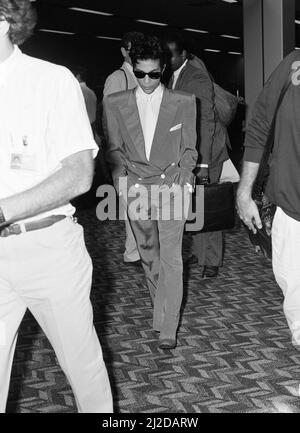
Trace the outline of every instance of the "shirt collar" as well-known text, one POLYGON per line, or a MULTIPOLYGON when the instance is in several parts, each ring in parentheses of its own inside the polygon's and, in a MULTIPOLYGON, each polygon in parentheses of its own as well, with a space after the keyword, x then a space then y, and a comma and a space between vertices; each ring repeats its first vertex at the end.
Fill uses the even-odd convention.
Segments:
POLYGON ((139 85, 137 87, 136 92, 136 96, 139 98, 144 97, 142 98, 147 98, 152 99, 158 97, 158 98, 162 96, 164 88, 164 87, 161 82, 154 91, 150 94, 145 93, 139 85))
POLYGON ((18 47, 17 45, 14 45, 13 51, 7 59, 2 62, 0 62, 0 73, 4 72, 2 71, 7 71, 17 58, 21 55, 21 51, 18 47))
POLYGON ((2 62, 0 62, 0 84, 1 88, 5 83, 8 76, 9 77, 11 71, 18 60, 21 57, 22 53, 18 46, 14 45, 14 49, 13 51, 7 59, 2 62))
POLYGON ((178 77, 183 68, 186 66, 188 60, 187 58, 183 64, 182 64, 180 68, 175 71, 174 72, 174 77, 178 77))

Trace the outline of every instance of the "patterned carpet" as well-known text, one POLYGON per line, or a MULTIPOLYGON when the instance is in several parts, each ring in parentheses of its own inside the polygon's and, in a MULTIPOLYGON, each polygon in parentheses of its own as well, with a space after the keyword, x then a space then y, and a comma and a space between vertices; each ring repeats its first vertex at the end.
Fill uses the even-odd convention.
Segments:
MULTIPOLYGON (((282 311, 282 295, 273 278, 269 260, 254 252, 242 228, 238 228, 226 234, 226 249, 224 266, 218 278, 213 280, 201 280, 199 268, 191 268, 184 276, 185 296, 183 308, 184 312, 178 336, 178 347, 172 351, 163 351, 157 347, 157 335, 151 329, 151 306, 142 270, 123 264, 122 257, 124 238, 123 224, 116 222, 99 223, 96 218, 94 209, 80 211, 78 216, 85 229, 87 246, 94 262, 94 279, 92 291, 95 324, 103 349, 112 385, 116 412, 125 413, 191 413, 300 412, 300 398, 298 392, 300 380, 300 354, 291 344, 288 329, 282 311)), ((52 348, 32 316, 27 312, 21 326, 14 362, 7 411, 11 412, 34 413, 51 413, 76 412, 73 394, 57 362, 52 348)), ((186 234, 184 240, 184 257, 188 254, 191 234, 186 234)))

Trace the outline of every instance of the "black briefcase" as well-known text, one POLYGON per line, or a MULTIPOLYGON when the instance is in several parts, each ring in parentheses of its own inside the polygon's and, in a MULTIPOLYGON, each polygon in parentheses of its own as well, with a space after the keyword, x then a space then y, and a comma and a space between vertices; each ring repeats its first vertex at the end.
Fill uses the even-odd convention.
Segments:
POLYGON ((192 219, 188 219, 185 227, 186 231, 207 232, 219 231, 228 229, 232 229, 235 225, 235 209, 234 186, 232 182, 225 182, 223 183, 216 183, 201 185, 197 185, 192 197, 192 209, 194 213, 197 213, 197 217, 192 219), (198 203, 196 206, 197 198, 198 194, 198 203))

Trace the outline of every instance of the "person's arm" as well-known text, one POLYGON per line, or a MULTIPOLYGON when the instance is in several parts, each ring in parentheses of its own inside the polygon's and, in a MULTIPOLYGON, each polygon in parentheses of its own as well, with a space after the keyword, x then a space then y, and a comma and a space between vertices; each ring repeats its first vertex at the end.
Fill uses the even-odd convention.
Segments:
POLYGON ((106 159, 111 169, 113 180, 115 187, 118 192, 118 182, 120 177, 126 176, 126 165, 124 160, 124 156, 122 148, 123 144, 123 139, 120 131, 119 124, 114 111, 111 106, 109 98, 104 98, 103 103, 103 126, 104 132, 106 139, 106 159))
POLYGON ((243 169, 242 174, 237 193, 237 199, 236 197, 238 215, 247 226, 256 234, 256 227, 261 229, 262 225, 256 204, 253 200, 251 195, 252 193, 252 188, 258 172, 259 164, 257 163, 245 161, 243 165, 243 169))
POLYGON ((262 226, 257 207, 252 198, 252 188, 258 172, 259 165, 269 133, 274 114, 281 91, 286 82, 289 78, 291 58, 289 55, 281 63, 271 76, 259 96, 253 108, 252 117, 247 129, 244 146, 245 146, 243 169, 236 197, 237 206, 237 210, 240 217, 251 230, 256 234, 256 227, 261 228, 262 226))
POLYGON ((249 125, 245 139, 245 150, 242 174, 237 192, 236 200, 237 212, 242 221, 256 234, 256 227, 261 228, 262 224, 256 204, 252 198, 252 188, 258 172, 259 165, 270 128, 270 122, 267 113, 267 100, 270 84, 264 88, 255 104, 251 121, 249 125))
POLYGON ((193 185, 194 177, 193 171, 197 163, 198 153, 196 149, 197 138, 196 131, 196 103, 194 95, 187 101, 183 110, 184 115, 183 124, 183 129, 182 133, 183 138, 182 151, 180 165, 180 176, 181 180, 180 182, 182 186, 188 183, 188 184, 193 185))
POLYGON ((64 159, 61 163, 61 168, 39 184, 25 191, 9 197, 0 200, 0 205, 6 221, 5 225, 22 219, 31 217, 43 212, 51 210, 68 203, 72 199, 86 192, 90 189, 92 183, 94 166, 93 158, 91 150, 85 150, 72 155, 64 159))
POLYGON ((197 128, 198 135, 197 139, 199 156, 201 156, 201 164, 211 165, 211 161, 212 147, 214 138, 215 130, 214 98, 213 93, 213 87, 212 82, 208 74, 199 69, 188 83, 184 91, 194 94, 198 100, 198 105, 197 128))

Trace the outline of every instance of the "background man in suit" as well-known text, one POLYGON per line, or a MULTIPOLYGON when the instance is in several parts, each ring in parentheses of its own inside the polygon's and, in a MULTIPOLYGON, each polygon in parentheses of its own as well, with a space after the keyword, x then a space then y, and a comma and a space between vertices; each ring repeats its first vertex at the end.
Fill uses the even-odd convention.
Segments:
POLYGON ((88 115, 91 126, 93 127, 96 120, 97 97, 96 96, 95 92, 87 86, 86 82, 87 78, 87 70, 85 67, 81 66, 76 66, 78 67, 74 68, 73 72, 79 83, 83 94, 88 115))
POLYGON ((196 143, 196 108, 194 96, 171 91, 164 88, 160 81, 164 66, 164 55, 158 39, 154 37, 145 37, 144 42, 134 48, 131 53, 133 68, 139 84, 138 89, 111 95, 104 102, 105 121, 109 139, 108 148, 108 160, 112 168, 114 183, 117 189, 119 178, 126 176, 132 193, 141 190, 150 191, 151 187, 157 186, 160 193, 171 190, 172 194, 162 204, 151 193, 149 208, 147 197, 140 204, 142 219, 135 219, 129 209, 130 222, 137 242, 154 308, 153 321, 153 328, 160 333, 158 347, 168 349, 176 347, 176 335, 182 298, 182 262, 181 249, 185 218, 183 214, 178 219, 171 211, 176 199, 185 191, 185 205, 187 205, 191 194, 187 190, 193 183, 194 176, 192 172, 196 165, 197 158, 196 143), (170 219, 153 218, 153 214, 156 210, 161 216, 166 209, 171 209, 170 219))
MULTIPOLYGON (((194 66, 192 62, 192 55, 189 53, 186 42, 179 34, 175 35, 168 35, 165 39, 165 44, 166 48, 169 53, 169 61, 173 74, 169 83, 168 87, 176 90, 180 90, 196 96, 197 104, 197 148, 199 156, 197 167, 197 177, 199 182, 217 182, 221 174, 223 163, 228 157, 226 146, 226 129, 222 126, 218 120, 214 104, 214 93, 212 81, 205 67, 201 69, 194 66)), ((222 232, 214 232, 210 233, 198 233, 193 235, 192 255, 188 262, 191 264, 196 262, 203 267, 202 277, 216 277, 218 274, 218 267, 222 266, 223 256, 223 237, 222 232)))
MULTIPOLYGON (((130 56, 130 51, 135 44, 142 40, 143 34, 139 32, 128 32, 123 37, 121 41, 121 53, 124 59, 124 61, 120 69, 117 70, 108 76, 105 82, 103 93, 103 97, 121 91, 132 89, 137 86, 137 79, 133 73, 132 62, 130 56)), ((139 263, 140 259, 135 239, 130 225, 127 219, 125 221, 126 236, 124 258, 124 263, 133 264, 139 263)))

